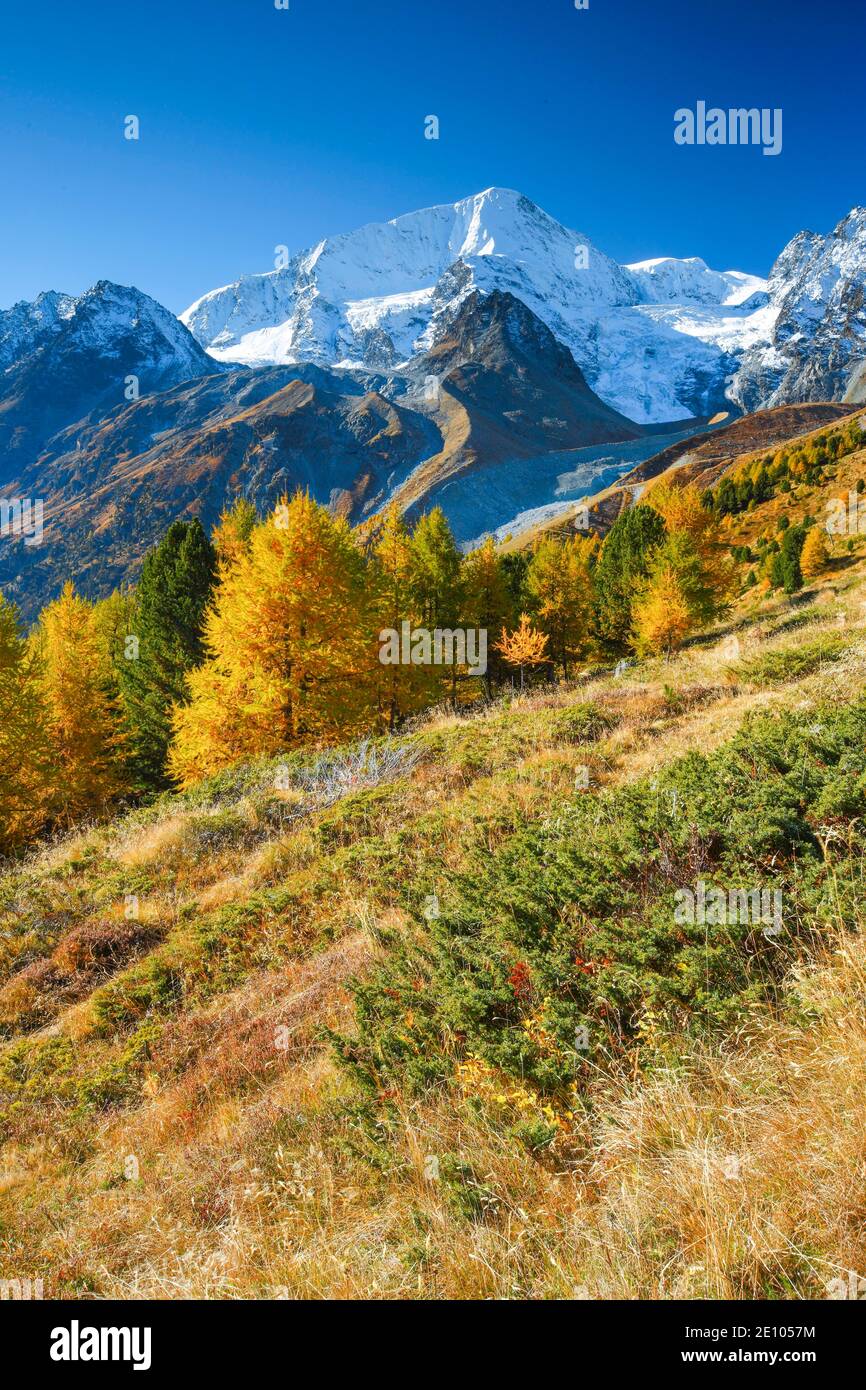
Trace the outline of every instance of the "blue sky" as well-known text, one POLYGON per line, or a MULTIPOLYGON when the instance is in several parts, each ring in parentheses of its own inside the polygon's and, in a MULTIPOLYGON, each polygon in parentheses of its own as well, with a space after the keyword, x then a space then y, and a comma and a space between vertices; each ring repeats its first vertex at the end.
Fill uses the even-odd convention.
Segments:
POLYGON ((519 189, 620 261, 663 255, 701 255, 714 267, 764 273, 786 240, 802 227, 825 232, 866 195, 863 104, 866 16, 855 0, 719 0, 591 0, 588 11, 576 12, 573 0, 289 0, 289 11, 277 11, 270 0, 149 0, 146 6, 90 0, 84 7, 52 0, 37 6, 6 7, 0 62, 0 159, 4 212, 0 225, 0 308, 50 287, 77 293, 101 277, 136 285, 177 312, 206 290, 272 265, 275 244, 298 248, 331 234, 499 184, 519 189), (783 108, 784 151, 774 159, 751 147, 683 148, 673 143, 673 112, 700 99, 714 105, 783 108), (122 138, 127 114, 141 118, 140 141, 122 138), (440 117, 440 140, 424 140, 424 117, 440 117))

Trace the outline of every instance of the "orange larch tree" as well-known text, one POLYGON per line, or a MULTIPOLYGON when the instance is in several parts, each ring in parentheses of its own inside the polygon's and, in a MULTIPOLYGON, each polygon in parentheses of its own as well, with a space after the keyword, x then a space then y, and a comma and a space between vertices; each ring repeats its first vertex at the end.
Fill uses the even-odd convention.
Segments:
POLYGON ((533 628, 528 615, 524 613, 520 618, 519 627, 510 633, 503 627, 500 640, 495 646, 501 653, 508 664, 519 668, 521 690, 524 686, 524 670, 526 666, 533 666, 541 664, 548 660, 547 651, 548 636, 533 628))

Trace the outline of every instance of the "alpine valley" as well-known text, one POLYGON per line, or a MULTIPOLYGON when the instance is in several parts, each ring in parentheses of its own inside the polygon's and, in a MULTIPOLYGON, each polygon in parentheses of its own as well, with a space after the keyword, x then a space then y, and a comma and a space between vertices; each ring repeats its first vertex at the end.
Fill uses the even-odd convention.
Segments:
POLYGON ((778 407, 866 401, 866 208, 854 208, 829 235, 802 231, 785 246, 765 280, 737 270, 715 271, 698 258, 658 258, 621 266, 517 192, 493 187, 472 197, 323 240, 269 272, 240 279, 197 300, 178 318, 139 290, 101 282, 78 298, 51 291, 0 313, 0 499, 15 498, 43 500, 44 544, 27 546, 23 536, 0 536, 0 587, 31 618, 70 575, 81 592, 95 598, 137 575, 143 556, 176 517, 197 515, 209 526, 239 493, 263 509, 299 486, 357 523, 394 498, 412 515, 439 503, 464 546, 489 532, 514 539, 573 511, 576 502, 599 494, 664 451, 682 452, 689 436, 726 429, 747 413, 753 438, 771 440, 780 428, 778 407))

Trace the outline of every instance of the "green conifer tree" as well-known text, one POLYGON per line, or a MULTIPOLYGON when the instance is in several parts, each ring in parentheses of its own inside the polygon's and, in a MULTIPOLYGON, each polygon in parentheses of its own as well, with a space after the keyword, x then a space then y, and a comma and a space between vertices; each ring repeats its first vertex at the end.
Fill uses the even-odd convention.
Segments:
POLYGON ((599 636, 613 647, 623 647, 628 641, 633 627, 633 606, 638 589, 648 573, 651 554, 664 538, 666 527, 661 516, 649 506, 639 505, 624 512, 616 521, 604 541, 594 573, 596 596, 596 619, 599 636))
POLYGON ((130 760, 134 782, 142 789, 158 789, 167 786, 166 760, 172 732, 172 707, 187 702, 186 674, 201 664, 206 656, 203 639, 204 621, 216 574, 216 552, 198 520, 173 522, 160 544, 145 559, 137 591, 133 628, 124 641, 123 657, 118 664, 123 709, 129 732, 130 760))

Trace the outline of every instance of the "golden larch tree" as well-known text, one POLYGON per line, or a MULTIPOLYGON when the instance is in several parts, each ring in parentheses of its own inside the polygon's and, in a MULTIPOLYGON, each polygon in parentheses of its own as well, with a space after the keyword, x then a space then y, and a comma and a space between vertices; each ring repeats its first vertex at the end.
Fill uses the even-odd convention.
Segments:
POLYGON ((538 627, 548 638, 550 655, 567 680, 571 668, 590 649, 593 600, 593 582, 590 561, 596 549, 595 539, 576 536, 560 542, 553 538, 543 538, 534 551, 527 571, 526 590, 531 602, 538 627))
POLYGON ((800 558, 800 565, 803 576, 807 578, 814 578, 825 570, 829 561, 829 553, 823 527, 816 524, 809 529, 806 536, 800 558))
POLYGON ((25 843, 43 827, 47 816, 51 782, 51 764, 46 714, 38 683, 35 657, 23 637, 16 608, 0 594, 0 854, 4 854, 25 843))
POLYGON ((120 790, 123 747, 117 705, 111 694, 112 677, 105 643, 92 605, 75 593, 72 583, 67 582, 58 598, 44 609, 30 643, 40 668, 39 680, 45 707, 51 748, 52 770, 51 802, 53 819, 67 825, 87 814, 103 814, 120 790))
POLYGON ((212 542, 216 550, 219 564, 230 567, 243 555, 248 552, 252 532, 259 519, 255 506, 245 497, 237 497, 232 504, 221 512, 219 522, 213 532, 212 542))
POLYGON ((680 537, 673 540, 669 538, 656 553, 647 578, 639 590, 633 610, 633 643, 639 655, 664 654, 668 657, 681 646, 684 640, 701 626, 701 571, 700 560, 687 537, 680 537))
MULTIPOLYGON (((488 536, 482 545, 465 556, 462 563, 463 609, 466 623, 491 634, 511 623, 514 616, 514 607, 508 584, 504 562, 492 537, 488 536)), ((493 646, 484 681, 489 696, 493 681, 500 681, 502 676, 503 657, 497 646, 493 646)))
POLYGON ((426 667, 394 660, 384 662, 378 658, 387 652, 387 632, 401 635, 403 622, 409 622, 410 627, 424 618, 417 590, 417 561, 411 537, 399 507, 393 502, 384 512, 374 544, 371 572, 376 632, 379 645, 375 667, 375 681, 378 713, 380 725, 391 733, 405 714, 421 708, 435 699, 442 689, 442 671, 431 666, 426 667))
POLYGON ((670 482, 660 481, 641 499, 663 517, 668 537, 683 536, 687 538, 700 561, 701 582, 706 598, 702 620, 707 622, 725 609, 737 587, 737 567, 730 553, 729 542, 723 536, 723 528, 733 520, 726 516, 722 526, 704 502, 704 496, 694 483, 679 487, 670 482))
POLYGON ((205 643, 211 657, 189 676, 190 704, 176 708, 169 766, 173 777, 185 786, 241 758, 348 737, 369 724, 372 712, 371 663, 372 641, 365 584, 365 561, 345 520, 334 517, 307 494, 299 492, 250 532, 249 546, 221 568, 215 600, 206 620, 205 643))

